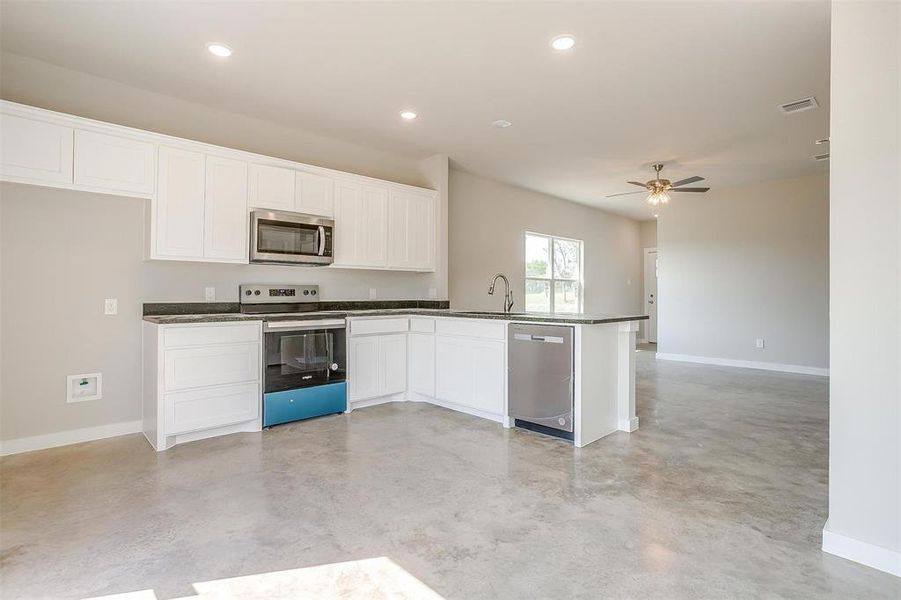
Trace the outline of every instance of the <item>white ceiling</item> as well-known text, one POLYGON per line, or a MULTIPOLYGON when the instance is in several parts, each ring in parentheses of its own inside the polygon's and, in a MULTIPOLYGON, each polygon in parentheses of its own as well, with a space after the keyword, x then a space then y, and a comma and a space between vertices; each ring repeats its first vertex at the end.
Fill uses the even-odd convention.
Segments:
POLYGON ((604 195, 631 190, 625 181, 651 179, 650 163, 666 162, 664 174, 673 180, 699 174, 715 187, 826 170, 827 166, 809 158, 824 149, 813 142, 828 135, 829 5, 827 1, 599 2, 97 2, 26 2, 5 0, 0 8, 2 49, 188 100, 415 157, 447 152, 456 165, 469 171, 642 219, 650 216, 641 194, 607 200, 604 195), (777 104, 815 95, 822 108, 787 117, 777 111, 777 104), (549 39, 560 33, 574 33, 578 45, 567 54, 550 50, 549 39), (229 60, 216 59, 204 49, 208 41, 222 41, 236 50, 229 60), (404 123, 397 114, 404 107, 418 111, 420 119, 404 123), (498 118, 514 122, 507 130, 490 126, 498 118))

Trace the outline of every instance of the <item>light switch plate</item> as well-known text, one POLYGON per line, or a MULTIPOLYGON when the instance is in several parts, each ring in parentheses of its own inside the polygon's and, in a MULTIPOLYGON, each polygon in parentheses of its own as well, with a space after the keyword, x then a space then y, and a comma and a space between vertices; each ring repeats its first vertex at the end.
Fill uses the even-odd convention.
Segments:
POLYGON ((215 290, 215 286, 206 286, 205 289, 205 301, 210 302, 214 302, 216 298, 215 290))
POLYGON ((433 287, 432 287, 428 289, 428 298, 432 300, 437 299, 437 289, 433 287))
POLYGON ((761 349, 765 348, 765 340, 762 338, 757 338, 756 341, 756 348, 761 349))
POLYGON ((369 299, 372 300, 376 300, 377 296, 377 292, 376 288, 369 288, 369 299))
POLYGON ((106 298, 104 305, 104 313, 107 315, 116 315, 118 311, 117 303, 117 299, 113 298, 106 298))

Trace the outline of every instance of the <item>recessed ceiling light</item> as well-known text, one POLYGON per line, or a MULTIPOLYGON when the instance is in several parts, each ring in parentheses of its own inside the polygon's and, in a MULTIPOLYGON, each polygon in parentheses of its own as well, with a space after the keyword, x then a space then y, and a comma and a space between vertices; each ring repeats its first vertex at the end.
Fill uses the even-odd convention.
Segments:
POLYGON ((511 126, 513 124, 509 121, 505 120, 501 119, 502 120, 497 120, 492 123, 493 126, 497 128, 507 128, 511 126))
POLYGON ((414 112, 409 110, 403 110, 405 111, 401 111, 400 115, 403 119, 408 120, 413 120, 417 118, 417 113, 414 112))
POLYGON ((572 35, 568 34, 564 34, 554 37, 551 41, 551 46, 556 50, 563 51, 571 49, 575 44, 575 39, 572 35))
POLYGON ((233 52, 231 48, 223 44, 215 42, 207 43, 207 48, 209 52, 217 56, 222 57, 227 57, 232 56, 233 52))

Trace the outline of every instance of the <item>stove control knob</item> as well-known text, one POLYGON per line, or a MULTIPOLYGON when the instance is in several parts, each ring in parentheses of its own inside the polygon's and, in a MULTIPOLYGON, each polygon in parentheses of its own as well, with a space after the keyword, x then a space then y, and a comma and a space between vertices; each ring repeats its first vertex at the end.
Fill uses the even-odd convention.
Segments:
POLYGON ((248 290, 245 291, 245 295, 248 296, 250 296, 252 293, 252 291, 248 289, 248 290))
POLYGON ((254 295, 259 296, 261 294, 260 290, 255 290, 254 293, 254 295))
POLYGON ((311 294, 315 296, 316 294, 317 296, 317 291, 312 289, 311 294))
POLYGON ((304 290, 303 293, 304 297, 305 296, 309 295, 310 291, 308 290, 304 290))

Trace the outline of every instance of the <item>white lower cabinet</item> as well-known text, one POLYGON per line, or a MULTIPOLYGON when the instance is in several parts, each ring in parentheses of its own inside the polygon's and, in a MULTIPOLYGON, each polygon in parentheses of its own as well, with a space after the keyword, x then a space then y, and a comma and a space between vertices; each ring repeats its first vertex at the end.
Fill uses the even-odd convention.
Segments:
POLYGON ((390 318, 354 319, 351 323, 348 342, 349 360, 348 384, 351 402, 398 395, 405 392, 408 399, 430 402, 461 411, 503 422, 506 402, 506 324, 502 322, 467 319, 438 319, 413 316, 409 318, 409 332, 401 333, 407 319, 390 318))
POLYGON ((436 366, 435 335, 428 333, 411 333, 409 335, 409 391, 422 396, 435 397, 435 370, 436 366))
POLYGON ((439 400, 496 416, 503 416, 506 376, 506 346, 503 341, 499 341, 437 335, 435 341, 436 387, 435 397, 439 400))
POLYGON ((351 337, 348 342, 349 360, 349 393, 351 402, 406 392, 406 382, 407 338, 406 334, 391 334, 351 337))
POLYGON ((240 431, 259 431, 261 427, 261 321, 243 323, 208 323, 185 325, 161 325, 145 322, 143 326, 143 432, 156 450, 164 450, 180 442, 240 431))

